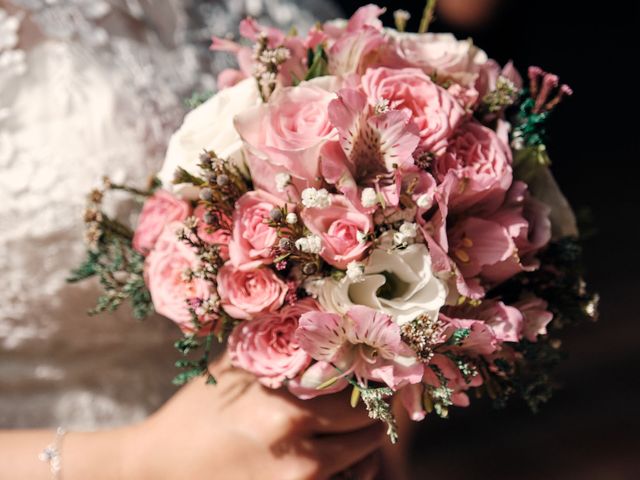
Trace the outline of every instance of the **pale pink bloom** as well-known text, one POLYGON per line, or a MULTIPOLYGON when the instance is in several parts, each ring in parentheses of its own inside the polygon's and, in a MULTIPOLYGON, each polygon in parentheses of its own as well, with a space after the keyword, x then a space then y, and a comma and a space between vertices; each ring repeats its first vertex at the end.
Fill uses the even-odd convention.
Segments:
POLYGON ((356 32, 360 31, 366 27, 371 27, 377 30, 382 30, 383 25, 379 17, 387 10, 374 4, 368 4, 357 9, 349 20, 346 27, 346 32, 356 32))
POLYGON ((292 175, 289 185, 281 191, 278 187, 277 178, 277 174, 286 174, 290 175, 291 171, 284 166, 276 165, 247 151, 245 160, 251 174, 253 186, 255 190, 261 190, 281 199, 282 202, 287 201, 295 202, 299 201, 301 192, 310 187, 321 188, 321 180, 319 177, 314 179, 302 179, 292 175))
POLYGON ((293 175, 313 182, 319 173, 319 153, 325 143, 337 134, 329 121, 327 109, 329 104, 335 95, 319 86, 321 81, 304 83, 297 87, 284 88, 276 90, 269 103, 253 108, 237 116, 235 120, 236 129, 253 154, 276 166, 284 167, 293 175))
POLYGON ((517 250, 517 254, 511 256, 504 261, 489 265, 483 269, 483 277, 491 283, 496 284, 500 283, 523 271, 533 271, 539 267, 539 261, 535 255, 542 248, 547 245, 551 238, 550 209, 530 195, 525 184, 519 181, 514 183, 508 193, 504 203, 499 210, 487 216, 489 220, 501 226, 512 239, 517 250))
POLYGON ((446 152, 437 158, 434 164, 435 176, 440 182, 444 182, 442 188, 449 191, 449 209, 454 212, 463 211, 474 205, 479 204, 486 210, 493 210, 502 203, 505 193, 512 184, 512 155, 508 144, 504 141, 493 131, 474 120, 470 120, 460 127, 450 142, 446 152))
POLYGON ((490 268, 496 265, 500 265, 510 262, 511 258, 517 255, 516 245, 507 228, 496 222, 476 217, 467 217, 457 222, 448 232, 449 254, 456 263, 461 273, 466 279, 478 277, 485 278, 486 274, 493 280, 498 278, 490 275, 490 268))
POLYGON ((340 36, 331 47, 329 51, 329 63, 328 67, 330 74, 341 77, 345 77, 352 74, 363 74, 368 67, 377 63, 380 50, 386 41, 384 35, 376 28, 365 24, 360 30, 347 32, 340 36))
POLYGON ((239 323, 235 328, 229 338, 228 347, 233 365, 253 373, 262 384, 270 388, 280 388, 286 381, 295 377, 310 364, 311 358, 298 344, 295 338, 295 334, 300 316, 307 312, 320 310, 318 304, 308 297, 292 305, 286 306, 276 313, 267 313, 252 320, 239 323))
MULTIPOLYGON (((261 25, 255 19, 248 17, 240 22, 239 31, 240 35, 255 44, 263 34, 267 39, 267 47, 271 49, 279 47, 288 48, 290 55, 289 59, 280 66, 278 78, 280 85, 290 85, 293 78, 303 78, 305 70, 306 49, 302 40, 296 36, 288 36, 278 29, 261 25)), ((245 77, 251 76, 254 70, 255 60, 251 48, 226 39, 213 36, 210 49, 214 51, 223 51, 235 54, 240 68, 240 73, 245 77)), ((231 78, 229 73, 229 78, 222 77, 223 82, 231 78)))
MULTIPOLYGON (((467 328, 459 326, 465 322, 470 321, 479 321, 488 326, 498 342, 517 342, 522 338, 523 324, 524 319, 522 313, 515 307, 506 305, 503 302, 491 299, 486 299, 478 306, 467 305, 455 307, 451 307, 447 309, 448 322, 455 328, 467 328)), ((488 354, 492 351, 480 351, 476 349, 476 353, 488 354)), ((466 348, 464 343, 461 348, 466 348)))
MULTIPOLYGON (((229 243, 231 239, 231 233, 227 230, 223 228, 215 229, 204 221, 204 216, 207 208, 202 205, 198 205, 194 211, 193 214, 198 220, 197 230, 199 238, 203 241, 210 244, 218 246, 221 258, 225 261, 229 259, 229 243)), ((226 224, 230 224, 228 218, 223 222, 226 224)))
POLYGON ((546 335, 547 331, 546 327, 553 320, 553 314, 548 311, 548 303, 542 299, 532 296, 528 296, 513 305, 520 310, 524 318, 523 337, 532 342, 537 341, 538 335, 546 335))
POLYGON ((302 315, 297 333, 298 342, 307 353, 320 362, 326 362, 336 366, 340 371, 335 377, 355 376, 360 385, 366 385, 368 380, 383 382, 394 390, 408 383, 415 383, 421 380, 424 366, 417 360, 414 353, 401 339, 400 328, 391 317, 368 307, 354 306, 343 316, 334 313, 312 312, 302 315))
POLYGON ((271 211, 282 203, 279 199, 265 192, 255 190, 244 194, 236 203, 233 218, 233 225, 232 236, 229 246, 229 253, 232 264, 237 268, 250 270, 256 268, 260 265, 272 262, 272 249, 277 239, 277 233, 275 229, 268 225, 271 211))
POLYGON ((157 190, 154 194, 147 199, 142 209, 132 243, 135 250, 144 255, 146 254, 154 247, 155 243, 163 231, 165 226, 172 222, 185 220, 191 213, 191 207, 189 203, 171 194, 165 190, 157 190))
POLYGON ((441 153, 447 147, 447 142, 466 115, 464 108, 444 89, 436 84, 421 70, 412 68, 396 69, 382 67, 369 69, 362 77, 362 88, 370 105, 375 105, 384 100, 388 101, 391 109, 404 111, 408 112, 419 131, 421 149, 436 154, 441 153))
POLYGON ((373 226, 371 216, 358 210, 342 195, 331 195, 331 205, 325 208, 306 208, 300 213, 307 228, 314 234, 320 236, 322 244, 321 257, 331 265, 344 270, 350 262, 360 260, 370 246, 370 241, 361 241, 360 236, 371 233, 373 226))
MULTIPOLYGON (((185 272, 197 270, 199 266, 199 261, 193 249, 178 239, 177 232, 185 227, 181 222, 174 222, 165 226, 152 251, 146 258, 144 268, 145 283, 149 289, 156 312, 172 320, 186 333, 193 333, 195 329, 190 305, 208 300, 213 294, 212 286, 206 281, 200 278, 195 278, 190 281, 186 281, 185 272)), ((206 324, 210 319, 204 318, 200 316, 199 321, 206 324)))
POLYGON ((376 63, 380 48, 387 42, 382 32, 382 23, 378 18, 386 9, 370 4, 359 8, 345 25, 332 22, 326 22, 323 29, 329 39, 329 72, 333 75, 345 77, 353 73, 363 74, 368 66, 376 63))
POLYGON ((498 78, 501 76, 512 82, 517 89, 521 89, 523 85, 523 79, 510 60, 502 69, 499 64, 493 60, 489 60, 479 71, 478 77, 476 81, 476 88, 479 94, 479 98, 483 98, 486 94, 495 90, 498 78))
POLYGON ((330 363, 322 361, 314 363, 301 374, 287 383, 288 390, 297 397, 303 400, 311 399, 323 395, 327 395, 338 392, 346 388, 349 384, 348 380, 342 376, 340 371, 330 363))
POLYGON ((448 339, 456 330, 465 329, 469 330, 469 335, 465 338, 459 346, 451 347, 451 349, 463 352, 470 355, 487 355, 496 351, 499 345, 499 341, 494 331, 486 323, 463 311, 459 313, 451 309, 447 309, 447 314, 441 313, 440 318, 446 326, 445 333, 448 339))
POLYGON ((324 178, 348 197, 350 201, 361 208, 361 190, 365 187, 372 187, 392 204, 397 204, 397 200, 392 199, 397 192, 402 176, 393 177, 388 174, 398 169, 404 170, 413 167, 412 154, 419 141, 417 127, 412 123, 408 112, 395 110, 377 112, 374 106, 368 106, 365 95, 354 89, 342 89, 338 95, 338 99, 332 101, 329 107, 329 117, 339 133, 339 142, 329 142, 322 151, 322 173, 324 178))
POLYGON ((283 305, 289 287, 271 269, 263 267, 252 270, 239 270, 228 262, 220 269, 217 279, 217 287, 223 309, 233 318, 244 320, 254 318, 264 313, 275 312, 283 305))
MULTIPOLYGON (((446 387, 452 390, 451 399, 454 406, 463 407, 467 407, 470 403, 466 391, 471 388, 480 386, 483 382, 481 375, 477 375, 471 378, 467 382, 457 366, 451 359, 444 355, 440 354, 436 354, 430 363, 446 380, 446 387)), ((417 421, 423 420, 427 414, 425 408, 423 399, 428 387, 433 388, 439 388, 443 386, 440 378, 430 366, 426 366, 422 383, 408 385, 402 388, 399 393, 402 403, 412 420, 417 421)))
POLYGON ((241 71, 236 69, 227 68, 220 72, 217 78, 217 86, 218 90, 222 90, 226 88, 231 87, 235 85, 242 80, 248 76, 241 71))

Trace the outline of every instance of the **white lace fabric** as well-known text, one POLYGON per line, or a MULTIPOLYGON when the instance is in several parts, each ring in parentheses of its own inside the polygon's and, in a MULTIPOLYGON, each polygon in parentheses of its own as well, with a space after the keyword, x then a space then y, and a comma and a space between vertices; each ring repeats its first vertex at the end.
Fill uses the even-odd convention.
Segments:
MULTIPOLYGON (((0 270, 3 282, 0 291, 0 428, 57 426, 86 429, 125 423, 144 417, 172 393, 171 381, 175 356, 171 341, 179 332, 164 319, 150 318, 143 322, 134 321, 127 310, 90 319, 85 313, 99 295, 96 284, 70 285, 64 280, 84 256, 81 216, 87 191, 106 174, 118 181, 142 185, 159 169, 169 135, 177 128, 185 112, 184 100, 194 92, 214 89, 216 73, 229 65, 229 58, 207 52, 209 36, 236 32, 239 20, 248 14, 286 29, 292 24, 307 26, 333 12, 327 2, 297 2, 299 6, 280 0, 171 1, 133 0, 12 0, 11 14, 0 7, 0 270), (22 23, 36 25, 43 39, 25 50, 19 49, 22 23)), ((133 204, 122 202, 113 206, 124 217, 133 213, 133 204)))

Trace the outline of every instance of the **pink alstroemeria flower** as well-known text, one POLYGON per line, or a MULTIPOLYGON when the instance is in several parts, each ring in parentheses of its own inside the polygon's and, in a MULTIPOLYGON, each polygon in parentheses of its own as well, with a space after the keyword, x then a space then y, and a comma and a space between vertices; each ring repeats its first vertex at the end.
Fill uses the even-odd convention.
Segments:
POLYGON ((356 205, 360 205, 360 187, 374 187, 383 198, 392 196, 393 191, 397 190, 396 179, 392 173, 397 169, 402 170, 412 168, 414 163, 412 155, 419 143, 418 130, 407 111, 380 109, 368 105, 366 96, 356 89, 346 88, 338 91, 338 97, 329 104, 329 119, 338 132, 340 141, 327 144, 322 153, 322 174, 328 182, 332 183, 356 205))
POLYGON ((300 346, 316 360, 334 365, 335 369, 331 377, 343 378, 353 375, 362 386, 371 380, 385 383, 394 390, 406 384, 420 382, 423 374, 423 365, 417 360, 413 351, 402 341, 400 329, 390 316, 364 306, 355 306, 349 310, 345 316, 326 312, 309 312, 301 316, 296 336, 300 346))

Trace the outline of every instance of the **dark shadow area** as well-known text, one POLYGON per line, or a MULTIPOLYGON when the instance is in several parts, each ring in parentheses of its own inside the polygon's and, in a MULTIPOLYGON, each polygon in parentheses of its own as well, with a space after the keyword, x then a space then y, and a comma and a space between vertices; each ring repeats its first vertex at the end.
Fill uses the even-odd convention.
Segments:
MULTIPOLYGON (((476 401, 469 409, 454 409, 449 420, 430 418, 420 426, 420 438, 414 451, 416 478, 452 480, 463 479, 550 479, 611 480, 640 478, 640 388, 637 370, 640 366, 640 318, 635 302, 640 292, 640 212, 638 164, 640 157, 638 125, 639 102, 636 87, 639 15, 637 2, 604 2, 504 0, 491 21, 482 27, 461 29, 439 16, 431 30, 453 32, 460 38, 470 37, 491 56, 503 64, 511 58, 522 73, 532 64, 559 75, 576 93, 556 111, 549 126, 548 148, 553 162, 553 172, 573 206, 583 219, 589 217, 596 233, 584 241, 589 283, 602 294, 601 321, 564 332, 564 349, 570 356, 555 374, 562 388, 536 416, 517 402, 497 412, 483 401, 476 401)), ((408 30, 415 31, 424 5, 421 1, 380 1, 388 9, 384 23, 392 25, 391 11, 402 7, 413 14, 408 30)), ((341 2, 348 15, 366 2, 341 2)))

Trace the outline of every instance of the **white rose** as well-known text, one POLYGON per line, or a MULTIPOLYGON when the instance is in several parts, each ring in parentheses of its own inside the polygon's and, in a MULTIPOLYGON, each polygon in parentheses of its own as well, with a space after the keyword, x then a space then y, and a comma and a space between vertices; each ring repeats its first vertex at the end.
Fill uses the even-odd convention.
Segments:
POLYGON ((181 127, 170 140, 164 164, 159 174, 160 179, 165 187, 183 195, 191 196, 192 194, 185 185, 172 186, 175 171, 180 167, 193 174, 199 174, 198 165, 200 161, 199 156, 205 150, 212 150, 221 158, 227 158, 243 169, 243 144, 234 126, 234 117, 261 102, 254 78, 247 78, 234 86, 224 89, 198 107, 187 114, 181 127))
POLYGON ((413 65, 424 70, 428 74, 437 73, 440 77, 449 78, 465 86, 473 86, 479 72, 489 59, 486 53, 481 49, 474 45, 471 39, 459 40, 449 33, 430 33, 422 34, 399 32, 392 30, 386 30, 392 39, 395 50, 399 56, 413 65))
POLYGON ((323 279, 318 292, 318 301, 326 310, 344 314, 354 305, 364 305, 391 315, 399 325, 406 324, 422 314, 426 314, 433 318, 437 316, 447 297, 447 288, 444 282, 434 275, 429 251, 424 244, 413 244, 402 250, 388 250, 380 248, 374 250, 368 260, 362 278, 355 281, 348 276, 339 281, 329 278, 323 279))

